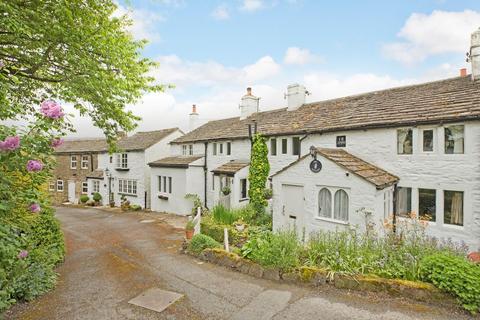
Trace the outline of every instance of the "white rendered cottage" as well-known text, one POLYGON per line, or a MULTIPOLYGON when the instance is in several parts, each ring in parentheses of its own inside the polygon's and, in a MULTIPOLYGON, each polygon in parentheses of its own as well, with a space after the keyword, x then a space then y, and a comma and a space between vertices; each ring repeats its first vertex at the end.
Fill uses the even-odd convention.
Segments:
MULTIPOLYGON (((248 162, 251 145, 249 137, 254 129, 268 138, 269 157, 274 195, 273 204, 274 229, 287 228, 295 217, 297 227, 311 231, 321 228, 332 229, 361 224, 356 211, 363 207, 373 212, 372 220, 376 223, 393 214, 400 219, 413 212, 423 218, 429 218, 427 232, 435 236, 465 242, 475 251, 480 247, 480 56, 475 50, 480 48, 480 30, 472 34, 472 76, 462 70, 460 77, 313 103, 305 103, 307 90, 301 85, 288 86, 286 108, 260 112, 257 98, 248 90, 240 104, 240 117, 211 121, 171 142, 173 155, 179 157, 197 156, 203 158, 203 176, 193 183, 198 187, 198 195, 210 207, 218 203, 240 206, 248 202, 248 162), (332 156, 332 149, 344 152, 343 156, 360 162, 365 166, 373 166, 377 171, 363 170, 349 166, 332 156), (312 145, 318 156, 323 168, 316 174, 308 166, 312 159, 309 155, 312 145), (396 179, 389 184, 379 183, 371 180, 380 171, 396 179), (221 191, 225 185, 231 186, 231 194, 226 199, 221 191)), ((152 193, 152 200, 161 209, 171 205, 175 198, 160 199, 152 193)), ((162 176, 168 168, 159 168, 155 175, 162 176)))
POLYGON ((102 195, 104 204, 108 204, 112 200, 116 206, 120 206, 122 196, 131 202, 144 208, 150 208, 150 168, 147 164, 156 159, 164 157, 170 154, 170 142, 184 134, 179 128, 169 128, 155 131, 143 132, 138 132, 131 136, 122 138, 118 143, 119 152, 112 154, 105 153, 98 156, 98 169, 90 174, 88 178, 88 185, 91 192, 98 192, 102 195))

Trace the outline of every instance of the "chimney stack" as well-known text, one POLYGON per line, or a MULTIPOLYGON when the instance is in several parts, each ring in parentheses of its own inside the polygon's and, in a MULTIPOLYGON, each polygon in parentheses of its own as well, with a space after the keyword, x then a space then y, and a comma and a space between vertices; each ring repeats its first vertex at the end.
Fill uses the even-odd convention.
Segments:
POLYGON ((298 84, 292 84, 287 87, 287 92, 286 96, 288 104, 287 103, 288 107, 287 109, 288 111, 292 111, 296 110, 304 104, 305 104, 306 99, 306 95, 309 94, 305 87, 305 86, 298 84))
POLYGON ((469 59, 467 59, 471 62, 472 66, 472 80, 477 81, 475 80, 480 80, 480 28, 471 34, 471 46, 469 54, 468 53, 469 59))
POLYGON ((197 108, 195 104, 193 104, 192 107, 192 111, 189 115, 189 131, 191 131, 197 128, 199 123, 199 115, 197 112, 197 108))
POLYGON ((467 68, 461 68, 460 71, 460 77, 466 77, 467 75, 467 68))
POLYGON ((248 117, 254 113, 259 112, 259 98, 252 95, 252 90, 249 86, 247 89, 247 93, 241 98, 241 102, 239 106, 240 110, 240 120, 246 119, 248 117))

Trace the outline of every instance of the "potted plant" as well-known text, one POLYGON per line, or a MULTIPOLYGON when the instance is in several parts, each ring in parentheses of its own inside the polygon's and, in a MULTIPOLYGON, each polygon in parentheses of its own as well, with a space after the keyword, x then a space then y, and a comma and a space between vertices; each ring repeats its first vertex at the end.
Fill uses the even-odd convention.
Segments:
POLYGON ((189 220, 186 225, 185 228, 186 239, 188 240, 192 239, 192 238, 194 234, 194 228, 195 226, 192 220, 189 220))
POLYGON ((100 193, 96 192, 94 193, 93 194, 92 198, 95 202, 95 205, 99 205, 101 200, 102 200, 102 197, 100 193))
POLYGON ((80 198, 80 202, 85 205, 86 203, 89 199, 88 195, 81 195, 80 198))
POLYGON ((221 191, 222 191, 223 195, 227 196, 228 195, 231 193, 231 188, 228 186, 224 186, 226 187, 223 187, 221 191))
POLYGON ((273 190, 268 188, 269 189, 265 189, 264 192, 264 197, 267 201, 268 200, 272 199, 273 195, 273 190))

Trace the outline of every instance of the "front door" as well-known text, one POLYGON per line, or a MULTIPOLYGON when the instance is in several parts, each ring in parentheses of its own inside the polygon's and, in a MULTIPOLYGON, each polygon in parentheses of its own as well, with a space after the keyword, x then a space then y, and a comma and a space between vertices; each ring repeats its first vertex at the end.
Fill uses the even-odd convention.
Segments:
POLYGON ((288 228, 296 230, 298 236, 302 238, 303 236, 304 227, 303 223, 304 219, 304 193, 303 186, 289 185, 282 185, 283 210, 284 218, 288 228))
POLYGON ((68 181, 68 201, 71 203, 75 203, 75 193, 76 185, 74 181, 68 181))

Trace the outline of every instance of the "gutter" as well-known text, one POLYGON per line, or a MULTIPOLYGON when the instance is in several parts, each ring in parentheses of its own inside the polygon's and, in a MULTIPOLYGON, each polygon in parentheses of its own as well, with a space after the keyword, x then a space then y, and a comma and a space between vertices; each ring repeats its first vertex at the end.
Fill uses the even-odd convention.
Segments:
POLYGON ((397 197, 398 183, 396 183, 394 184, 393 195, 393 208, 392 212, 393 214, 392 221, 393 229, 393 233, 396 234, 396 230, 397 206, 397 197))

